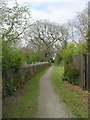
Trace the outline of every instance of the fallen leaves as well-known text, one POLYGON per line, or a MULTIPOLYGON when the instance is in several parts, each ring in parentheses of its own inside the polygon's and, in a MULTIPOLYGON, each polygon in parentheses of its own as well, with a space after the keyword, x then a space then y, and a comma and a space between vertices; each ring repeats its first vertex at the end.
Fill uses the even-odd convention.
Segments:
MULTIPOLYGON (((90 98, 90 94, 86 91, 82 90, 79 86, 74 85, 66 81, 64 81, 64 86, 68 88, 72 91, 80 92, 82 95, 81 97, 80 95, 80 99, 82 103, 87 105, 88 106, 88 100, 89 100, 89 102, 90 104, 90 98), (89 99, 88 96, 89 94, 89 99)), ((77 98, 79 95, 80 94, 77 94, 77 98)), ((90 107, 90 105, 89 103, 89 105, 90 107)))

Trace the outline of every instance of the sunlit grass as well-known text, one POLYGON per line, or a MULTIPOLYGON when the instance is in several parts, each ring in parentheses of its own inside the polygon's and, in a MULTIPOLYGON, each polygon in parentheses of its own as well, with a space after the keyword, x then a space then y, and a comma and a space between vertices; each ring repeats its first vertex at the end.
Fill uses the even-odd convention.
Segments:
POLYGON ((70 90, 69 88, 64 86, 64 82, 62 80, 63 73, 64 71, 64 67, 56 66, 53 68, 52 75, 52 79, 55 89, 56 92, 59 96, 66 104, 71 111, 76 117, 80 118, 84 118, 88 117, 88 106, 82 102, 81 98, 83 97, 84 93, 84 92, 70 90))

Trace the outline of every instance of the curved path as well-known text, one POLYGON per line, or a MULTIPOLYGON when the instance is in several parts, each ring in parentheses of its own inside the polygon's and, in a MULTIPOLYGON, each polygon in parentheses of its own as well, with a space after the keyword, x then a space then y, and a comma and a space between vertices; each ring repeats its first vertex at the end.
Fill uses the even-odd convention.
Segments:
POLYGON ((53 67, 50 67, 50 68, 42 77, 40 81, 40 88, 39 103, 39 109, 38 116, 36 117, 41 118, 72 118, 72 114, 68 111, 65 105, 58 97, 54 91, 53 85, 52 84, 50 78, 51 71, 53 67))

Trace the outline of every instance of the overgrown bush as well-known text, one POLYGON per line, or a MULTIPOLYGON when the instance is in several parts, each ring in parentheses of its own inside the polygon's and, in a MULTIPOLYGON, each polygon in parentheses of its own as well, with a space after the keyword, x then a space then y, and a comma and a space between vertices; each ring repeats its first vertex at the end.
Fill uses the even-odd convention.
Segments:
POLYGON ((64 74, 64 80, 66 80, 71 83, 75 85, 79 85, 79 71, 76 67, 76 66, 70 63, 68 64, 67 64, 64 74))
POLYGON ((23 54, 20 49, 14 49, 9 47, 11 46, 8 46, 7 42, 3 41, 2 44, 2 64, 3 68, 12 68, 16 70, 18 70, 20 66, 24 64, 25 61, 24 58, 23 54))
POLYGON ((65 70, 64 73, 64 79, 62 80, 66 80, 71 83, 77 85, 79 85, 79 71, 74 64, 72 58, 72 56, 81 54, 86 53, 87 53, 87 49, 86 42, 82 42, 84 43, 79 43, 75 44, 71 43, 67 44, 66 49, 65 47, 62 51, 62 58, 64 65, 65 70))
POLYGON ((87 52, 87 43, 85 42, 81 42, 77 44, 76 47, 75 51, 75 55, 86 54, 87 52))
POLYGON ((75 47, 76 46, 72 43, 69 43, 66 48, 63 49, 62 54, 62 59, 64 63, 68 62, 72 60, 72 56, 74 55, 75 47))
POLYGON ((59 65, 61 62, 61 58, 62 60, 61 56, 61 52, 59 50, 56 55, 54 63, 55 65, 59 65))

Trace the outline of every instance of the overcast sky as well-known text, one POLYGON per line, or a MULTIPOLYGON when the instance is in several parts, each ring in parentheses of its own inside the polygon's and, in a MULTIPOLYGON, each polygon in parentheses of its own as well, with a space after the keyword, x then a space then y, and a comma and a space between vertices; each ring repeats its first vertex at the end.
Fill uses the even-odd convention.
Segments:
MULTIPOLYGON (((89 0, 17 0, 20 5, 27 4, 30 9, 32 14, 32 18, 36 20, 47 19, 51 21, 52 22, 60 23, 61 24, 65 22, 68 22, 66 21, 72 19, 76 16, 77 12, 79 12, 86 8, 86 6, 89 0)), ((10 4, 11 6, 11 1, 10 4)))

